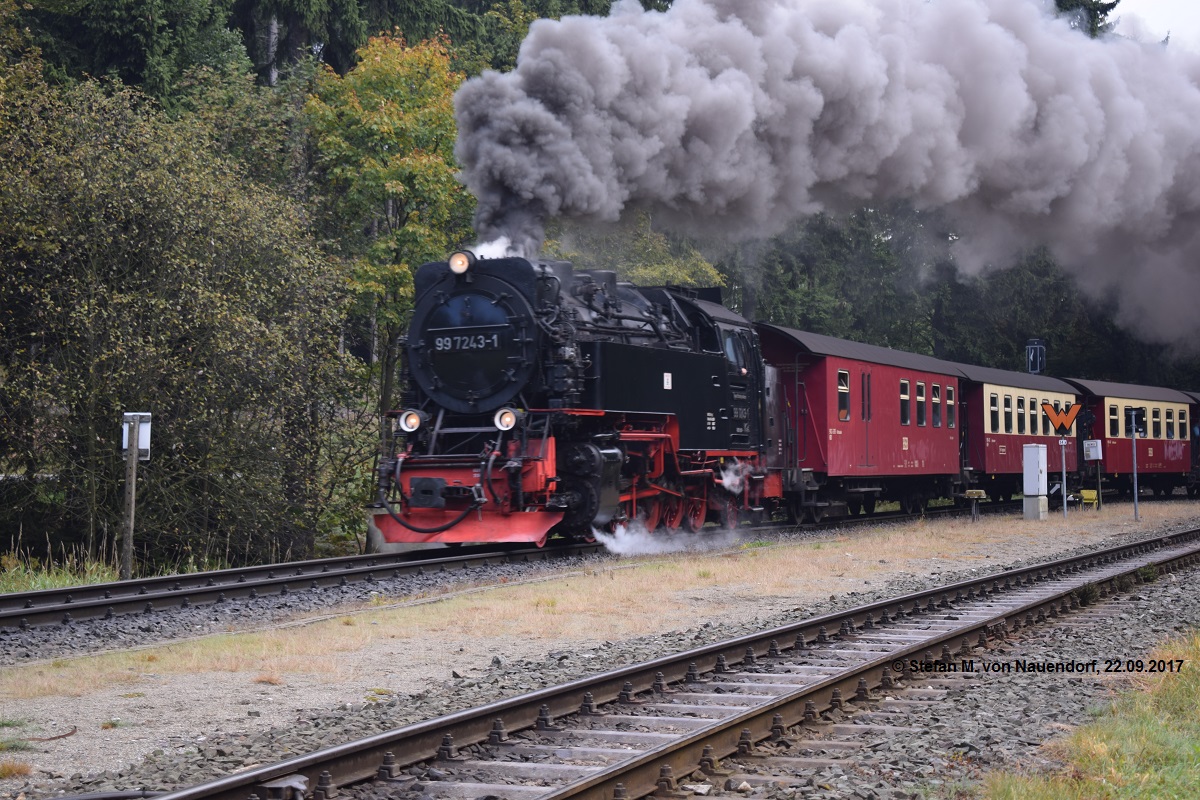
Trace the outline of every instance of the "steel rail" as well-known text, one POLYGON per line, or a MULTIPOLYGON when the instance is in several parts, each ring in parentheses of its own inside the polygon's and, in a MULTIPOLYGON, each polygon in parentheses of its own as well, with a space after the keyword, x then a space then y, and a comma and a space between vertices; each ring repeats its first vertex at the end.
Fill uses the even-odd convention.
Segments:
MULTIPOLYGON (((23 628, 62 624, 263 596, 278 595, 437 570, 442 571, 481 568, 497 564, 544 561, 602 551, 604 546, 596 543, 575 543, 541 548, 501 549, 486 545, 461 547, 450 551, 444 549, 347 556, 135 579, 115 582, 0 594, 0 628, 23 628)), ((739 527, 741 534, 795 530, 822 530, 905 521, 917 516, 883 512, 875 515, 831 518, 818 525, 787 523, 739 527)), ((938 508, 924 512, 931 516, 969 513, 960 508, 938 508)), ((998 506, 989 511, 998 512, 1010 509, 998 506)))
POLYGON ((599 544, 576 544, 559 547, 504 550, 485 547, 469 548, 448 556, 441 549, 436 556, 420 555, 431 551, 365 555, 315 560, 126 581, 23 593, 0 595, 0 628, 21 628, 136 613, 146 613, 172 607, 208 604, 243 598, 276 595, 433 571, 465 570, 507 563, 546 561, 602 550, 599 544))
POLYGON ((770 737, 780 718, 788 727, 804 721, 810 701, 827 709, 837 694, 852 695, 864 677, 870 686, 884 685, 895 661, 943 646, 943 656, 970 645, 973 636, 1002 635, 1008 629, 1066 609, 1068 596, 1090 581, 1098 586, 1101 596, 1115 590, 1149 564, 1164 569, 1200 562, 1200 529, 1033 566, 994 574, 806 620, 596 675, 289 759, 162 795, 165 800, 236 800, 277 796, 281 785, 302 782, 317 800, 327 800, 338 787, 380 776, 399 777, 398 769, 435 758, 449 746, 486 742, 498 718, 509 731, 538 727, 541 721, 578 714, 585 703, 602 704, 678 682, 700 673, 720 673, 725 665, 789 650, 788 641, 827 641, 830 628, 851 634, 882 614, 891 618, 945 611, 956 602, 1003 599, 1005 592, 1019 593, 1039 583, 1059 582, 1044 594, 976 617, 958 628, 938 632, 862 662, 858 666, 703 727, 635 757, 539 795, 543 799, 639 797, 654 791, 666 767, 679 776, 695 772, 707 747, 720 759, 738 751, 747 739, 752 744, 770 737))

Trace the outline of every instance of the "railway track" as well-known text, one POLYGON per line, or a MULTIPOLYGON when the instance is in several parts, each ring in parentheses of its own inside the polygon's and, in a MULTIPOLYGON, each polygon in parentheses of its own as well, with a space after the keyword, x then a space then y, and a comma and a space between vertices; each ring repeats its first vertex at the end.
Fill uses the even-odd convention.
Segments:
MULTIPOLYGON (((574 543, 541 548, 481 546, 329 558, 124 581, 0 595, 0 629, 25 629, 133 614, 145 614, 183 607, 229 602, 247 598, 278 596, 437 571, 446 572, 480 570, 504 564, 548 562, 600 552, 605 548, 599 543, 574 543)), ((897 513, 831 519, 821 525, 767 524, 738 527, 740 535, 799 530, 817 531, 913 520, 916 516, 897 513)), ((964 515, 970 510, 950 507, 927 510, 929 516, 964 515)), ((999 513, 1012 509, 1010 504, 986 504, 988 512, 999 513)))
POLYGON ((1165 571, 1200 562, 1200 531, 1191 531, 943 587, 816 618, 616 670, 413 725, 164 795, 168 800, 191 800, 314 797, 413 797, 610 798, 677 795, 679 780, 695 775, 721 781, 723 760, 783 741, 803 742, 823 714, 850 708, 910 677, 951 670, 978 646, 1013 630, 1068 613, 1083 595, 1105 596, 1134 586, 1146 570, 1165 571))
POLYGON ((574 544, 555 547, 506 550, 493 547, 458 548, 451 556, 445 550, 363 555, 232 569, 184 575, 164 576, 110 583, 0 595, 0 628, 24 628, 135 613, 148 613, 172 608, 299 592, 432 571, 456 571, 478 569, 505 563, 549 562, 557 559, 577 556, 602 549, 599 544, 574 544))

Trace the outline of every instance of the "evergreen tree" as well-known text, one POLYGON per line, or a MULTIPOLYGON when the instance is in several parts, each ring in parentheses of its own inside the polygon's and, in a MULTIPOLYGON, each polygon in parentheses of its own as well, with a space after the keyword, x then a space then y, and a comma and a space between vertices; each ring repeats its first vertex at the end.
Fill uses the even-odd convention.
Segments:
POLYGON ((1071 16, 1074 25, 1092 37, 1096 37, 1111 30, 1112 25, 1108 21, 1108 15, 1113 12, 1121 0, 1112 0, 1112 2, 1103 2, 1103 0, 1056 0, 1056 5, 1059 13, 1071 16))

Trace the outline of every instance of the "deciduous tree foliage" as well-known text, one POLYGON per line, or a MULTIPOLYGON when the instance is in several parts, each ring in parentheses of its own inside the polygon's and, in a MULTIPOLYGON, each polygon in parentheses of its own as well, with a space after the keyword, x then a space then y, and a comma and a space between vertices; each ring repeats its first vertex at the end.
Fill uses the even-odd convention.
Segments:
POLYGON ((723 277, 690 241, 671 237, 654 229, 650 217, 643 213, 633 213, 616 225, 605 228, 591 228, 575 226, 561 226, 551 232, 553 239, 547 243, 544 253, 547 257, 573 261, 575 268, 613 270, 622 279, 642 286, 671 285, 708 287, 723 284, 723 277))
POLYGON ((30 79, 6 89, 0 115, 0 212, 0 255, 7 268, 0 290, 0 471, 10 476, 5 525, 10 532, 40 507, 56 543, 112 547, 121 513, 120 413, 147 410, 154 414, 153 456, 139 475, 139 546, 162 560, 234 561, 309 553, 319 512, 320 404, 332 402, 342 370, 336 344, 342 305, 339 283, 308 236, 298 208, 246 180, 229 162, 210 156, 206 137, 185 123, 172 123, 131 90, 87 82, 60 92, 30 79))
POLYGON ((343 77, 329 68, 322 72, 307 108, 316 142, 319 179, 327 187, 325 211, 344 251, 356 262, 352 283, 374 323, 374 352, 380 368, 378 407, 382 412, 392 407, 399 350, 398 343, 412 302, 412 272, 425 261, 440 260, 469 238, 474 201, 457 180, 453 151, 455 136, 452 95, 464 77, 452 70, 446 39, 440 38, 411 47, 395 36, 373 37, 358 54, 358 65, 343 77))

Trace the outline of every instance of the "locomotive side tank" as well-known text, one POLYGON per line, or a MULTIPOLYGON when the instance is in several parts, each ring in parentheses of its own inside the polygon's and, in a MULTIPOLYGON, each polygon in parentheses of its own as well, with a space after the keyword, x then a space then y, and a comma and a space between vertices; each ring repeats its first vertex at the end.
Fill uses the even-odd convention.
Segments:
POLYGON ((728 521, 744 510, 759 510, 772 491, 762 462, 762 418, 769 389, 756 335, 748 322, 719 304, 719 293, 635 288, 605 271, 576 271, 566 262, 535 263, 521 258, 481 259, 457 252, 447 261, 422 265, 415 278, 416 301, 408 338, 405 408, 388 415, 396 422, 379 467, 379 498, 373 521, 385 541, 395 543, 544 542, 551 533, 587 539, 593 531, 639 518, 646 527, 699 529, 710 517, 728 521))

